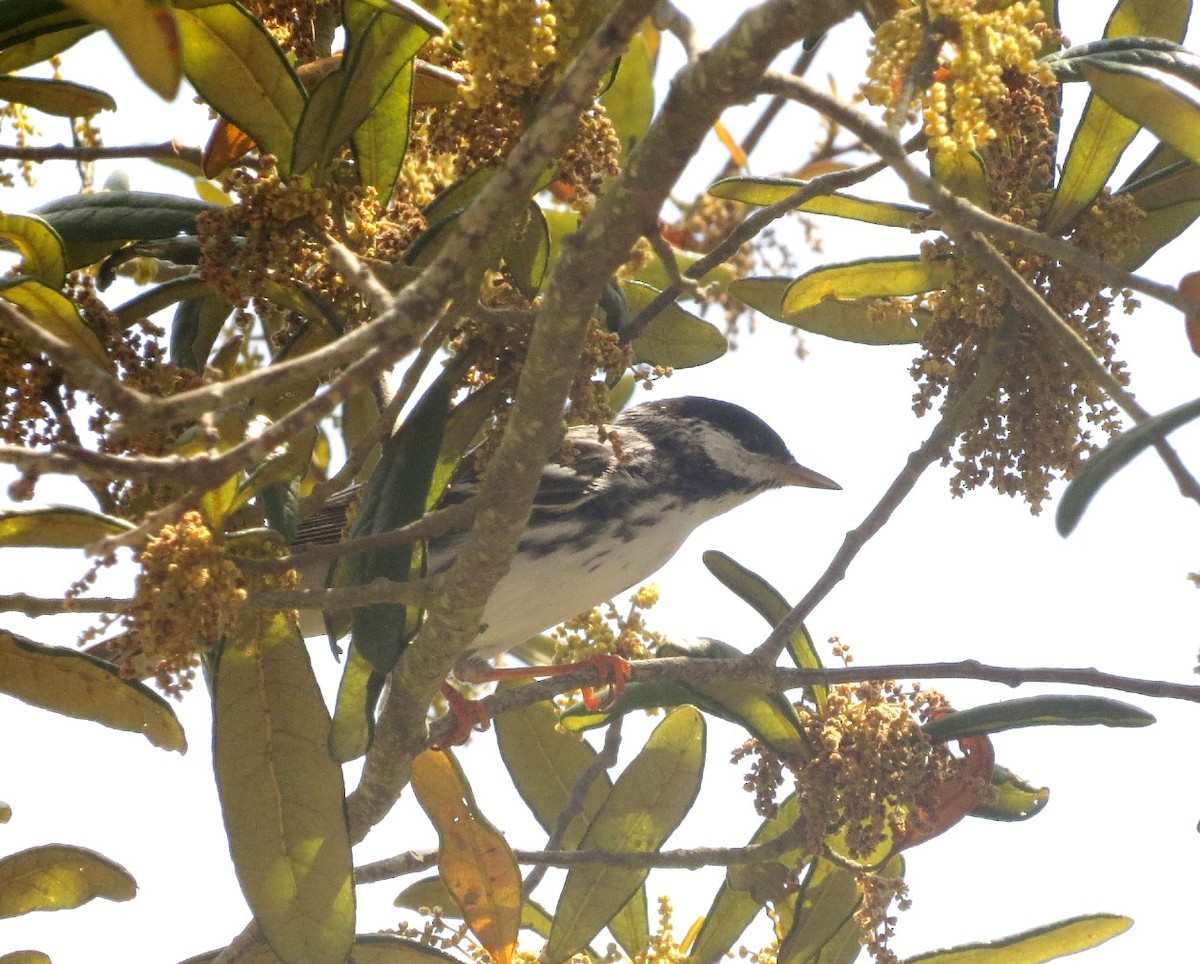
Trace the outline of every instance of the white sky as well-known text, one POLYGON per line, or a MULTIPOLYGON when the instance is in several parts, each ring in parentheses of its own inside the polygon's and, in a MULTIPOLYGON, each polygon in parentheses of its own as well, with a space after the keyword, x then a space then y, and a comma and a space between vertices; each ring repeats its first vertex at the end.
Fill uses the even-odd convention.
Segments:
MULTIPOLYGON (((809 622, 816 639, 838 634, 862 663, 972 658, 1017 666, 1089 666, 1136 676, 1194 682, 1199 598, 1185 574, 1200 567, 1197 508, 1179 498, 1167 473, 1148 455, 1104 488, 1074 536, 1062 541, 1052 529, 1053 504, 1036 519, 1020 504, 984 491, 951 501, 945 470, 932 469, 809 622)), ((1192 751, 1200 706, 1132 698, 1159 717, 1145 730, 1037 729, 996 737, 997 760, 1052 793, 1047 810, 1029 823, 1009 825, 970 820, 907 855, 913 909, 902 915, 895 947, 901 956, 960 942, 993 938, 1078 914, 1106 911, 1134 917, 1133 931, 1086 956, 1092 964, 1182 959, 1197 898, 1188 873, 1200 856, 1200 786, 1192 751)), ((0 951, 38 947, 60 964, 110 960, 147 964, 178 960, 229 941, 248 919, 229 861, 211 774, 207 700, 196 692, 178 707, 191 747, 185 757, 157 750, 142 740, 0 698, 0 795, 15 811, 0 833, 3 854, 53 841, 88 846, 123 864, 140 884, 136 900, 0 921, 0 951)), ((665 599, 652 614, 655 626, 673 635, 711 635, 749 649, 764 635, 759 619, 716 584, 699 563, 702 550, 717 547, 767 577, 792 601, 802 596, 933 425, 911 415, 910 347, 868 349, 809 336, 810 358, 797 362, 786 330, 764 319, 735 353, 701 370, 680 373, 659 388, 665 394, 712 394, 746 405, 776 425, 802 462, 840 481, 844 492, 775 492, 704 528, 657 577, 665 599)), ((138 86, 94 37, 67 60, 66 77, 113 91, 122 109, 101 119, 107 144, 154 142, 173 136, 200 145, 207 135, 205 113, 185 96, 166 106, 138 86)), ((1200 364, 1187 348, 1179 314, 1152 304, 1118 326, 1139 401, 1154 412, 1193 398, 1200 364)), ((744 737, 730 726, 711 725, 709 769, 698 807, 668 846, 741 844, 758 822, 726 755, 744 737)), ((495 762, 494 740, 487 734, 460 754, 483 808, 517 846, 539 846, 543 839, 495 762)), ((915 239, 897 231, 823 220, 824 255, 798 250, 801 265, 915 250, 915 239)), ((69 553, 0 552, 5 592, 56 593, 80 571, 69 553)), ((355 854, 359 863, 435 842, 409 793, 355 854)), ((651 885, 677 894, 679 931, 706 909, 719 874, 678 872, 651 877, 651 885)), ((398 918, 390 902, 406 881, 359 888, 360 932, 388 926, 398 918)), ((38 188, 9 193, 5 210, 22 211, 74 190, 70 166, 41 170, 38 188)), ((843 26, 811 76, 839 71, 845 91, 866 32, 843 26)), ((145 163, 98 164, 98 184, 116 167, 129 171, 134 188, 192 194, 188 180, 145 163)), ((1004 687, 947 680, 941 687, 959 707, 1065 687, 1004 687)), ((1142 271, 1171 282, 1194 268, 1195 227, 1142 271)), ((77 630, 61 622, 4 617, 0 624, 46 643, 71 645, 77 630)), ((811 136, 803 131, 754 161, 757 174, 789 166, 786 149, 807 150, 811 136)), ((1189 428, 1172 437, 1186 461, 1200 471, 1200 434, 1189 428)), ((323 684, 331 693, 339 671, 319 640, 311 648, 323 684)), ((78 499, 68 484, 46 479, 38 489, 38 503, 78 499)), ((720 168, 724 156, 711 145, 695 186, 720 168)), ((1099 27, 1067 22, 1074 42, 1095 39, 1099 27)), ((44 122, 48 142, 64 139, 62 121, 44 122)), ((738 110, 726 120, 737 131, 756 113, 738 110)), ((698 20, 720 5, 689 4, 698 20)))

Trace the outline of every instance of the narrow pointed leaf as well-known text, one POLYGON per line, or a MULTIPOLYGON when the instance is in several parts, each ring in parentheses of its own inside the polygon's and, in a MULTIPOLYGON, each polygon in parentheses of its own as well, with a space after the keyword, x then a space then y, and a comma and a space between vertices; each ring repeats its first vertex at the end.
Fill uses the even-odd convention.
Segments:
POLYGON ((13 547, 88 548, 101 539, 129 531, 134 525, 121 519, 73 506, 50 507, 0 512, 0 547, 13 547))
MULTIPOLYGON (((719 551, 707 550, 701 558, 707 569, 727 588, 749 605, 773 628, 787 616, 792 607, 780 593, 760 576, 719 551)), ((799 669, 823 669, 823 663, 806 628, 802 627, 788 639, 787 649, 799 669)), ((828 697, 828 687, 820 684, 806 688, 821 714, 825 713, 828 697)))
POLYGON ((539 205, 532 201, 527 205, 526 221, 523 230, 512 238, 504 253, 504 259, 517 289, 527 297, 535 297, 540 291, 548 272, 550 244, 549 227, 539 205))
POLYGON ((72 117, 87 117, 104 110, 116 110, 116 103, 110 95, 98 89, 65 81, 24 77, 0 76, 0 99, 22 104, 53 116, 72 117))
POLYGON ((409 139, 413 108, 421 105, 420 87, 422 75, 414 69, 415 61, 410 61, 401 67, 365 119, 354 131, 351 142, 361 185, 374 187, 381 201, 388 199, 393 192, 401 170, 409 139))
POLYGON ((373 740, 374 714, 377 701, 383 687, 384 679, 362 655, 357 648, 351 645, 339 685, 331 728, 329 734, 329 751, 332 758, 339 762, 346 762, 364 756, 373 740))
POLYGON ((286 177, 291 169, 293 138, 306 103, 302 85, 287 59, 258 19, 238 4, 229 3, 176 11, 184 46, 185 68, 189 80, 210 106, 253 139, 261 151, 276 156, 281 174, 286 177))
MULTIPOLYGON (((713 361, 725 354, 728 344, 724 334, 715 326, 671 303, 651 321, 631 343, 638 361, 674 368, 696 367, 713 361)), ((641 309, 649 305, 660 292, 648 285, 633 281, 621 281, 619 287, 627 300, 630 316, 636 316, 641 309)))
POLYGON ((214 685, 214 760, 219 794, 237 876, 260 929, 275 952, 285 961, 343 961, 354 940, 355 900, 341 769, 327 754, 326 743, 330 721, 299 632, 278 614, 256 639, 226 641, 217 664, 214 685))
MULTIPOLYGON (((881 225, 909 229, 929 212, 926 208, 867 199, 836 193, 812 198, 797 206, 796 210, 807 213, 828 215, 881 225)), ((715 197, 739 201, 759 206, 768 206, 785 200, 806 186, 807 181, 796 179, 741 176, 723 179, 709 187, 708 193, 715 197)))
MULTIPOLYGON (((542 701, 517 712, 499 715, 494 721, 499 751, 516 788, 547 834, 552 834, 573 796, 577 782, 595 760, 597 754, 588 743, 558 728, 558 712, 548 703, 542 701)), ((649 928, 645 890, 641 887, 609 925, 613 935, 632 958, 647 947, 649 928)), ((607 773, 601 772, 590 785, 580 812, 568 826, 559 846, 563 851, 576 849, 585 831, 607 798, 612 786, 607 773)))
POLYGON ((952 268, 949 260, 927 261, 917 257, 895 257, 870 259, 821 267, 800 276, 787 289, 782 300, 782 311, 788 315, 810 308, 829 298, 841 300, 911 296, 943 288, 952 278, 952 268))
POLYGON ((450 753, 442 750, 426 750, 413 760, 412 785, 418 801, 435 826, 439 836, 439 872, 472 932, 495 961, 508 964, 515 951, 521 916, 522 882, 516 859, 503 834, 485 818, 476 805, 472 791, 458 763, 450 753))
POLYGON ((95 852, 81 847, 53 844, 29 849, 0 859, 0 918, 18 916, 32 911, 76 908, 96 898, 123 901, 132 899, 136 893, 136 882, 122 866, 95 852))
POLYGON ((22 310, 28 318, 56 337, 64 341, 87 356, 101 368, 111 369, 112 363, 95 333, 84 321, 74 303, 58 290, 35 280, 16 278, 9 282, 0 282, 0 297, 22 310))
POLYGON ((111 728, 141 734, 154 745, 169 750, 186 752, 186 739, 181 725, 170 705, 163 697, 139 681, 123 679, 114 665, 73 649, 41 645, 14 633, 0 630, 0 692, 68 717, 90 720, 111 728))
POLYGON ((106 29, 140 78, 166 101, 174 100, 182 74, 180 62, 180 35, 170 5, 162 0, 62 0, 65 4, 90 21, 106 29))
POLYGON ((1085 695, 1047 695, 1016 699, 978 706, 966 710, 954 712, 921 726, 929 740, 936 742, 1027 727, 1053 725, 1081 726, 1100 725, 1118 727, 1143 727, 1155 722, 1153 715, 1133 705, 1104 697, 1085 695))
POLYGON ((1173 146, 1195 163, 1200 163, 1200 90, 1170 73, 1150 68, 1113 64, 1103 61, 1081 67, 1084 76, 1095 92, 1125 117, 1145 127, 1163 141, 1173 146))
POLYGON ((986 210, 990 210, 990 191, 986 170, 978 151, 953 151, 955 152, 933 151, 930 160, 931 174, 936 181, 959 196, 986 210))
POLYGON ((1178 428, 1200 416, 1200 399, 1196 399, 1147 420, 1120 435, 1096 455, 1090 458, 1065 491, 1055 516, 1056 527, 1060 535, 1067 536, 1074 530, 1091 500, 1104 483, 1142 452, 1178 428))
MULTIPOLYGON (((353 964, 430 964, 437 961, 446 964, 462 964, 460 959, 415 940, 386 934, 361 934, 356 936, 353 946, 353 964)), ((280 958, 265 945, 261 943, 251 948, 239 947, 238 964, 280 964, 280 958)), ((191 957, 179 964, 214 964, 224 953, 226 949, 222 948, 191 957)))
POLYGON ((377 11, 367 18, 360 31, 355 31, 339 69, 324 78, 310 96, 296 130, 294 156, 296 171, 300 173, 325 166, 385 96, 402 71, 411 68, 414 57, 430 36, 427 30, 402 18, 377 11))
MULTIPOLYGON (((705 727, 702 715, 692 707, 682 707, 672 712, 655 730, 644 747, 617 780, 610 795, 580 843, 580 848, 616 851, 657 851, 691 808, 699 788, 704 759, 705 727)), ((642 884, 649 871, 633 868, 582 865, 568 872, 545 953, 549 962, 563 961, 588 943, 642 884)))
MULTIPOLYGON (((1102 98, 1090 95, 1070 146, 1053 202, 1045 222, 1047 232, 1057 233, 1072 222, 1078 214, 1096 198, 1107 182, 1121 156, 1140 128, 1140 124, 1121 115, 1102 98)), ((1121 0, 1113 10, 1104 33, 1106 39, 1136 35, 1153 36, 1181 41, 1187 26, 1190 3, 1168 2, 1147 3, 1143 0, 1121 0)))
POLYGON ((993 942, 971 944, 923 954, 906 959, 905 964, 1041 964, 1095 947, 1123 933, 1133 925, 1132 919, 1120 915, 1095 914, 1070 919, 1031 930, 993 942))
POLYGON ((809 332, 853 343, 874 345, 913 344, 921 340, 929 312, 919 312, 911 317, 899 318, 889 315, 882 319, 872 316, 877 297, 842 300, 828 298, 797 312, 784 311, 783 299, 793 281, 787 278, 753 277, 734 281, 730 286, 730 293, 758 311, 773 319, 809 332))

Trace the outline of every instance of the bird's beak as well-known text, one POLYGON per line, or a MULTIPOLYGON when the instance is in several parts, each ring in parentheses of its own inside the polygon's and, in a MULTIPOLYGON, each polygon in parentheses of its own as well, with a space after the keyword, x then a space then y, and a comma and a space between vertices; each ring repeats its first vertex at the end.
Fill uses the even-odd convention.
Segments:
POLYGON ((843 488, 835 481, 797 463, 793 462, 780 468, 778 475, 781 484, 831 490, 839 490, 843 488))

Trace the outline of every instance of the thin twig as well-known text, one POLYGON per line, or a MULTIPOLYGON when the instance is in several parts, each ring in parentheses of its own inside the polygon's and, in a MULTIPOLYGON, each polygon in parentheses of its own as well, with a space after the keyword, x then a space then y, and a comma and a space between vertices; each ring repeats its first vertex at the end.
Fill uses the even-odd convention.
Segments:
POLYGON ((142 159, 182 161, 197 168, 202 167, 203 153, 200 148, 187 146, 173 140, 156 144, 117 146, 58 145, 36 146, 0 146, 0 160, 12 160, 36 162, 63 160, 82 162, 111 159, 142 159))

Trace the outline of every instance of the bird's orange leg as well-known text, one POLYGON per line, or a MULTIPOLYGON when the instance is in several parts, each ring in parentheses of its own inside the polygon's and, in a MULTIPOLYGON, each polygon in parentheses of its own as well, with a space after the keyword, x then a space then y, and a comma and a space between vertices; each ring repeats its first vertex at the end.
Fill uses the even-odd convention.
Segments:
MULTIPOLYGON (((466 682, 477 683, 514 679, 546 678, 565 675, 581 668, 594 667, 599 674, 599 685, 613 687, 610 697, 606 702, 597 697, 593 686, 584 687, 581 691, 585 707, 594 712, 611 703, 619 697, 632 675, 629 662, 623 657, 613 654, 598 654, 578 661, 560 665, 498 668, 472 666, 465 671, 463 667, 457 672, 466 682)), ((474 731, 486 731, 490 725, 490 720, 479 701, 466 698, 449 684, 444 684, 442 691, 449 704, 449 712, 454 716, 456 723, 455 729, 442 743, 447 746, 463 745, 474 731)))

